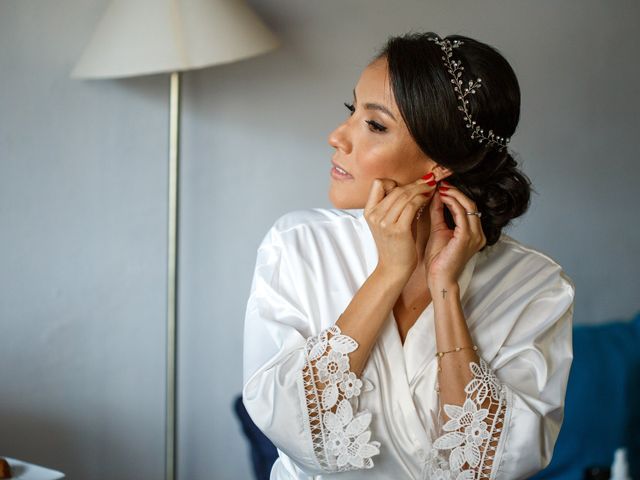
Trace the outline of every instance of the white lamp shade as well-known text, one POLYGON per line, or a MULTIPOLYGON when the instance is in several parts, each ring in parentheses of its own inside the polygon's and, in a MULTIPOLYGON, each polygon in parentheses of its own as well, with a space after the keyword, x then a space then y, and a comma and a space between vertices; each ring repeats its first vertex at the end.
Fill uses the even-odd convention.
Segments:
POLYGON ((275 36, 242 0, 113 0, 101 20, 91 40, 71 74, 71 78, 115 78, 196 69, 236 61, 266 52, 277 47, 280 43, 275 36))

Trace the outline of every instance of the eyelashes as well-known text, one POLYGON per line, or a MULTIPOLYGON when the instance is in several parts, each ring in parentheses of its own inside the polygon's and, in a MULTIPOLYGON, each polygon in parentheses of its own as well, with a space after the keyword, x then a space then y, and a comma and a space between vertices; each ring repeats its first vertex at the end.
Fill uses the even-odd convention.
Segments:
MULTIPOLYGON (((367 123, 372 131, 379 132, 383 132, 387 130, 388 129, 384 126, 373 120, 366 120, 365 123, 367 123)), ((355 111, 355 107, 353 103, 350 103, 344 102, 344 106, 348 109, 350 113, 349 112, 350 117, 355 111)))
POLYGON ((344 102, 344 106, 350 111, 350 114, 353 114, 355 112, 355 108, 353 104, 350 104, 346 102, 344 102))
POLYGON ((372 120, 367 120, 366 123, 369 124, 372 129, 376 131, 382 132, 386 131, 387 128, 376 122, 372 120))

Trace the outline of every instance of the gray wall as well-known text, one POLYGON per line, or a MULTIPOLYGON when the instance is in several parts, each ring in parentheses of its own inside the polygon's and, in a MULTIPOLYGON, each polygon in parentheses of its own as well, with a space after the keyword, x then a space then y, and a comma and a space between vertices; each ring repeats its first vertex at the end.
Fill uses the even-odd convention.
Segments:
MULTIPOLYGON (((183 156, 180 246, 179 471, 181 480, 249 478, 248 452, 230 408, 241 387, 243 317, 258 243, 277 216, 297 208, 331 207, 327 197, 330 149, 326 136, 346 115, 342 102, 349 99, 359 73, 387 35, 412 29, 465 34, 495 45, 512 64, 520 80, 523 96, 521 125, 511 144, 538 191, 530 211, 507 232, 557 259, 577 284, 575 323, 594 323, 632 316, 639 308, 636 272, 640 269, 638 211, 638 62, 640 4, 633 1, 415 1, 351 0, 347 1, 253 0, 251 4, 284 41, 281 50, 240 63, 191 72, 184 76, 183 156)), ((76 81, 67 77, 106 6, 107 0, 2 1, 0 8, 0 454, 60 469, 74 479, 161 479, 163 473, 167 118, 168 77, 159 75, 116 81, 76 81)))

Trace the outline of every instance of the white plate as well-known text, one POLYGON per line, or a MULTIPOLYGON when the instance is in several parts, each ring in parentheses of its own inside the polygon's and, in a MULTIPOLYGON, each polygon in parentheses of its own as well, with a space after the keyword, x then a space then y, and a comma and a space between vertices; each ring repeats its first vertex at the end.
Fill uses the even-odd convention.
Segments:
POLYGON ((36 465, 8 457, 4 457, 11 467, 12 479, 25 480, 56 480, 63 479, 66 477, 63 473, 36 465))

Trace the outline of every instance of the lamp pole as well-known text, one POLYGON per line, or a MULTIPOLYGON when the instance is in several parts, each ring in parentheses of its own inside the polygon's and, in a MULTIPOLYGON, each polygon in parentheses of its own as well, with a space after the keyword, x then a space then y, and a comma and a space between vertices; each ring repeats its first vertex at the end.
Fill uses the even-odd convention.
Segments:
POLYGON ((178 239, 181 84, 182 72, 238 61, 271 51, 280 44, 276 37, 243 0, 112 0, 95 30, 93 37, 71 74, 72 78, 117 78, 170 72, 169 147, 167 249, 166 371, 165 434, 165 480, 175 480, 177 461, 177 353, 178 341, 178 239))
POLYGON ((166 480, 174 480, 176 471, 177 421, 176 413, 177 351, 177 278, 178 219, 177 214, 179 203, 179 188, 180 108, 181 78, 180 71, 170 73, 170 107, 169 130, 168 215, 168 242, 167 289, 167 319, 166 396, 165 459, 166 457, 165 474, 166 480))

